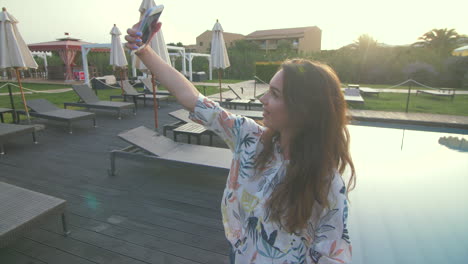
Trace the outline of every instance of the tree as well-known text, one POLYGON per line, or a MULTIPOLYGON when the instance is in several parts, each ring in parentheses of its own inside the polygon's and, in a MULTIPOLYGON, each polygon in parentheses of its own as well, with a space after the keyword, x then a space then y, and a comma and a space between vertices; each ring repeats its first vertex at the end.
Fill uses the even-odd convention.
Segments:
POLYGON ((170 42, 172 43, 168 43, 167 45, 172 46, 183 47, 184 46, 182 42, 178 42, 176 43, 170 42))
POLYGON ((350 46, 351 49, 356 51, 358 60, 357 65, 357 82, 359 83, 366 80, 366 76, 370 69, 376 64, 372 62, 376 60, 375 54, 377 49, 378 43, 374 38, 367 34, 364 34, 359 36, 357 40, 350 46))
POLYGON ((449 55, 452 50, 456 47, 458 39, 461 37, 454 29, 449 29, 446 28, 442 29, 433 29, 417 39, 422 40, 413 44, 413 46, 421 46, 429 48, 434 50, 441 56, 445 56, 449 55))
POLYGON ((230 61, 231 67, 227 68, 227 72, 231 78, 244 79, 251 79, 255 72, 255 61, 262 60, 261 57, 264 52, 260 50, 259 46, 255 43, 250 41, 244 40, 236 40, 233 45, 228 48, 228 53, 230 61))
POLYGON ((357 40, 355 40, 351 47, 356 49, 362 52, 366 52, 370 49, 377 47, 378 43, 374 38, 367 34, 362 34, 364 35, 360 35, 357 40))

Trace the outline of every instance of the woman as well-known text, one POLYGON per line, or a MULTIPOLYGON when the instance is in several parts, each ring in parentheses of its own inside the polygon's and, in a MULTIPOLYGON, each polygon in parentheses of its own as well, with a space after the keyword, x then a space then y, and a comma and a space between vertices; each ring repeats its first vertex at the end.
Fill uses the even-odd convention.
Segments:
MULTIPOLYGON (((156 77, 190 113, 192 119, 217 133, 227 144, 233 152, 233 159, 221 205, 225 234, 231 245, 231 263, 349 263, 351 259, 351 247, 346 224, 348 211, 347 194, 355 185, 354 167, 349 151, 349 135, 346 125, 346 104, 340 89, 340 82, 333 70, 326 65, 299 59, 284 62, 280 69, 271 80, 269 90, 260 100, 263 105, 263 125, 259 125, 251 119, 231 114, 216 103, 201 95, 186 78, 159 58, 152 49, 145 47, 136 53, 156 77), (346 167, 350 167, 351 177, 346 188, 341 176, 346 167)), ((140 33, 130 28, 126 37, 128 48, 135 49, 141 46, 140 33)), ((158 23, 154 31, 158 31, 162 24, 158 23)))

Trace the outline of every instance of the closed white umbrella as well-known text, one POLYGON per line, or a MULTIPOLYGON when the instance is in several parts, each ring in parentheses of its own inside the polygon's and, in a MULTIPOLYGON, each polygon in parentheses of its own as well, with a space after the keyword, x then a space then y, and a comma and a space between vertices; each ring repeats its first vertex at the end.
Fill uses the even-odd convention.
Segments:
POLYGON ((120 37, 121 33, 119 29, 117 28, 115 24, 114 24, 113 28, 112 28, 110 33, 112 37, 111 38, 110 66, 111 65, 113 66, 114 70, 119 69, 120 73, 121 87, 122 91, 122 95, 124 94, 123 85, 123 72, 126 68, 128 64, 123 47, 121 41, 120 37))
POLYGON ((220 93, 220 104, 222 101, 221 83, 222 75, 222 70, 230 66, 229 58, 227 52, 224 40, 223 33, 223 29, 221 25, 218 20, 217 20, 213 28, 213 32, 211 44, 211 56, 212 64, 213 68, 217 68, 218 70, 219 87, 220 93))
MULTIPOLYGON (((168 53, 166 44, 164 39, 162 30, 160 29, 153 37, 148 44, 161 58, 163 60, 170 65, 171 64, 169 55, 168 53)), ((158 127, 157 102, 156 97, 156 89, 157 91, 156 83, 154 77, 152 77, 152 86, 154 111, 155 125, 156 130, 158 127)), ((141 4, 139 9, 140 15, 140 20, 147 10, 152 7, 156 5, 154 0, 143 0, 141 4)), ((133 54, 132 62, 135 68, 145 72, 149 73, 145 65, 133 54)))
POLYGON ((21 82, 21 77, 19 71, 20 69, 33 68, 37 68, 38 66, 26 44, 21 36, 17 27, 18 21, 3 7, 0 16, 0 69, 11 68, 15 69, 25 110, 27 117, 29 123, 30 121, 29 112, 27 106, 21 82))

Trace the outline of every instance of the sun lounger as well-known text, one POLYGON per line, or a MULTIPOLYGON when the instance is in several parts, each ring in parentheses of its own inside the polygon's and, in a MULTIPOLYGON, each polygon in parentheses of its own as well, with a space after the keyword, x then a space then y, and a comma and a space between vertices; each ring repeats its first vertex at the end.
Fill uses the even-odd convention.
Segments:
POLYGON ((453 100, 455 96, 455 89, 447 88, 441 88, 438 90, 417 90, 417 91, 416 95, 420 94, 419 93, 432 95, 437 96, 447 97, 451 97, 451 100, 453 100))
POLYGON ((368 87, 361 87, 357 89, 361 90, 360 91, 362 95, 377 95, 377 97, 380 93, 381 92, 377 89, 370 88, 368 87))
POLYGON ((12 185, 0 181, 0 248, 5 247, 16 239, 21 237, 25 232, 33 228, 43 220, 55 215, 61 215, 63 233, 65 236, 69 235, 65 215, 65 211, 66 201, 61 199, 12 185))
POLYGON ((355 88, 346 88, 344 91, 344 95, 345 99, 347 102, 360 103, 364 104, 364 100, 361 95, 359 89, 355 88))
POLYGON ((4 114, 7 113, 11 113, 13 121, 15 122, 16 117, 15 112, 15 110, 7 108, 0 108, 0 120, 3 124, 4 122, 4 114))
POLYGON ((87 85, 71 85, 80 98, 82 102, 75 102, 77 103, 68 102, 64 103, 65 110, 67 106, 71 106, 84 107, 90 109, 118 110, 118 119, 121 119, 121 110, 126 109, 132 109, 134 114, 136 114, 136 109, 134 103, 121 102, 101 101, 87 85))
POLYGON ((142 98, 145 106, 146 104, 145 96, 146 94, 145 93, 137 91, 129 82, 128 80, 124 80, 123 82, 122 80, 123 88, 122 86, 123 94, 124 95, 111 95, 110 97, 110 101, 112 101, 112 99, 119 98, 123 98, 126 102, 127 98, 127 97, 131 97, 133 102, 134 102, 135 108, 137 108, 137 100, 140 96, 141 100, 142 98))
MULTIPOLYGON (((229 112, 233 114, 247 117, 252 119, 259 120, 263 119, 263 112, 261 111, 238 110, 236 110, 230 109, 229 112)), ((169 113, 169 115, 179 120, 187 123, 190 122, 194 122, 188 117, 190 113, 186 110, 184 109, 180 109, 169 113)))
POLYGON ((349 89, 357 89, 359 90, 361 95, 379 95, 380 91, 377 89, 375 89, 367 87, 360 87, 360 85, 356 84, 348 84, 347 87, 349 89))
POLYGON ((4 142, 23 134, 32 133, 33 141, 35 143, 37 143, 36 138, 35 131, 35 127, 31 125, 24 125, 10 124, 0 123, 0 153, 1 155, 5 154, 4 149, 4 142))
MULTIPOLYGON (((124 95, 114 95, 110 96, 110 100, 112 101, 112 99, 117 98, 122 98, 126 101, 127 97, 131 97, 135 105, 136 108, 137 106, 137 100, 143 100, 144 106, 146 105, 146 100, 152 100, 153 98, 152 93, 140 92, 135 89, 130 83, 128 80, 124 80, 126 81, 123 81, 123 85, 124 95)), ((157 93, 156 96, 157 103, 159 104, 159 100, 162 99, 167 98, 170 96, 157 93)))
POLYGON ((200 145, 201 143, 201 136, 204 135, 208 135, 209 137, 209 145, 211 146, 212 144, 213 134, 212 132, 201 125, 193 122, 182 124, 181 125, 174 128, 173 129, 173 135, 174 141, 178 142, 177 141, 177 136, 180 134, 187 135, 188 142, 190 145, 191 141, 191 136, 195 136, 197 140, 197 144, 200 145))
POLYGON ((199 124, 194 122, 188 118, 188 111, 182 109, 180 110, 171 112, 169 115, 179 120, 179 122, 167 125, 164 126, 163 130, 163 134, 165 137, 167 129, 172 129, 173 133, 174 141, 177 141, 177 137, 179 134, 183 134, 187 135, 188 143, 191 143, 191 136, 195 136, 197 139, 197 144, 201 144, 201 135, 209 135, 209 144, 211 147, 212 143, 213 133, 209 130, 208 130, 203 126, 199 124))
MULTIPOLYGON (((76 121, 89 119, 93 119, 93 126, 96 127, 96 121, 95 114, 87 112, 66 109, 62 109, 56 106, 48 101, 44 99, 36 99, 32 100, 27 100, 27 105, 32 111, 29 111, 30 116, 46 119, 62 122, 67 122, 68 126, 69 133, 72 134, 72 123, 76 121)), ((16 111, 19 113, 25 115, 25 111, 16 111)), ((20 119, 18 115, 18 121, 20 119)))
POLYGON ((228 85, 228 88, 234 93, 237 98, 235 99, 225 99, 224 103, 227 107, 236 109, 238 105, 239 106, 244 106, 245 110, 249 109, 250 110, 252 106, 261 107, 262 103, 257 99, 253 98, 245 98, 239 95, 233 88, 228 85))
MULTIPOLYGON (((165 125, 163 131, 163 135, 166 135, 166 131, 169 129, 172 129, 174 134, 174 141, 177 141, 177 134, 187 134, 189 143, 190 143, 190 136, 196 136, 197 140, 197 144, 200 144, 200 139, 201 135, 208 134, 210 137, 210 145, 212 145, 212 139, 213 133, 209 130, 205 129, 202 125, 195 123, 190 119, 188 117, 189 113, 186 109, 181 109, 169 113, 169 115, 179 120, 179 122, 173 124, 165 125)), ((259 120, 263 118, 263 113, 259 111, 239 110, 232 110, 231 108, 230 112, 237 115, 245 116, 250 118, 259 120)))
POLYGON ((185 163, 214 168, 219 168, 229 170, 232 157, 232 152, 228 149, 187 144, 175 142, 168 138, 158 134, 155 131, 140 125, 140 127, 121 133, 117 136, 131 145, 129 147, 119 150, 110 151, 111 167, 108 174, 115 175, 115 158, 122 157, 129 159, 151 158, 170 162, 181 163, 185 163))
MULTIPOLYGON (((141 79, 142 82, 146 88, 145 91, 147 93, 152 94, 152 89, 153 85, 152 84, 152 80, 149 78, 145 78, 141 79)), ((156 93, 157 95, 164 96, 168 96, 172 95, 169 91, 165 90, 157 90, 156 93)), ((162 97, 160 98, 164 98, 166 97, 162 97)))

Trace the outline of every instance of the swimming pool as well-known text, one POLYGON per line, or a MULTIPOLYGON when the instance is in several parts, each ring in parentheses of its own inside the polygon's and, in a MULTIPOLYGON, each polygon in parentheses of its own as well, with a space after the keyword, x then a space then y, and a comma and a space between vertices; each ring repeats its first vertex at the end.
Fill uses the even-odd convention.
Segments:
POLYGON ((363 264, 444 263, 467 263, 468 255, 468 151, 453 149, 439 143, 439 138, 450 137, 456 140, 468 140, 468 133, 456 134, 461 130, 447 130, 447 132, 438 132, 351 125, 349 129, 351 134, 351 149, 357 173, 357 187, 350 195, 350 210, 349 226, 353 247, 353 263, 363 264))

